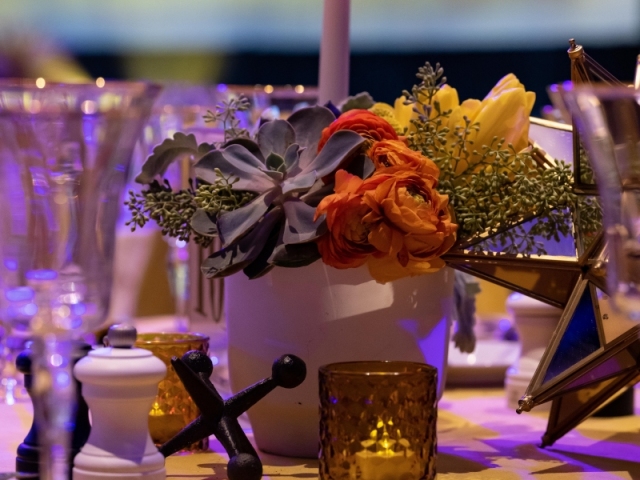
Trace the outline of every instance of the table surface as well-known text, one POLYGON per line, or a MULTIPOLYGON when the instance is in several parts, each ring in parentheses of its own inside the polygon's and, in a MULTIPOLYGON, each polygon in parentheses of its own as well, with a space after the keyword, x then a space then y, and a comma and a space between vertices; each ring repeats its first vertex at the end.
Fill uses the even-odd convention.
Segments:
MULTIPOLYGON (((506 480, 527 478, 549 480, 590 479, 640 479, 640 420, 640 416, 623 417, 611 419, 591 418, 559 441, 551 448, 541 449, 536 446, 547 425, 545 414, 518 414, 507 408, 503 391, 499 389, 456 389, 447 391, 439 404, 437 469, 439 480, 506 480)), ((227 458, 219 444, 212 438, 211 446, 214 452, 168 457, 167 462, 167 478, 178 480, 225 480, 227 458)), ((18 403, 12 406, 0 405, 0 473, 14 470, 15 450, 30 425, 31 411, 29 403, 18 403)), ((317 478, 317 461, 273 456, 261 453, 266 479, 283 480, 317 478)))

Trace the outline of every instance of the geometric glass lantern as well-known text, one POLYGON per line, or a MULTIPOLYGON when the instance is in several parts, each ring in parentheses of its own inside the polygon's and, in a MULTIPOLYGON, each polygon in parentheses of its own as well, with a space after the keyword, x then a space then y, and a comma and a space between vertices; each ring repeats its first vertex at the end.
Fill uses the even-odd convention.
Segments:
POLYGON ((640 251, 640 198, 637 191, 640 174, 640 92, 623 86, 565 85, 561 94, 581 133, 592 164, 603 204, 607 246, 587 264, 591 276, 604 276, 605 265, 609 282, 596 286, 588 280, 578 285, 565 311, 518 410, 526 412, 538 404, 553 400, 547 431, 543 437, 543 446, 551 444, 590 415, 640 380, 640 326, 637 321, 640 315, 640 264, 637 259, 640 251))
MULTIPOLYGON (((536 234, 538 223, 547 221, 548 217, 531 216, 489 234, 480 235, 458 244, 443 257, 451 267, 523 294, 558 308, 565 308, 574 288, 587 268, 593 249, 589 248, 599 236, 599 231, 588 230, 584 225, 594 225, 583 221, 583 214, 590 218, 600 216, 599 206, 593 197, 586 197, 580 202, 584 209, 575 212, 565 211, 555 211, 550 213, 562 218, 565 231, 559 231, 551 237, 536 234)), ((562 160, 568 163, 573 161, 573 134, 571 126, 531 117, 529 135, 531 145, 535 148, 533 157, 541 166, 550 165, 553 159, 562 160)))
MULTIPOLYGON (((505 230, 483 238, 475 238, 449 252, 445 257, 450 266, 564 309, 561 319, 520 404, 518 414, 543 403, 553 401, 547 431, 543 438, 543 446, 550 445, 594 412, 640 379, 640 351, 639 326, 625 315, 615 311, 608 296, 607 273, 613 277, 617 273, 610 268, 621 262, 609 262, 609 249, 602 228, 592 227, 603 222, 594 176, 575 124, 572 126, 531 118, 530 142, 539 149, 536 160, 542 164, 550 157, 573 163, 573 192, 580 196, 576 211, 571 212, 573 222, 569 232, 559 232, 553 239, 534 239, 546 251, 544 256, 518 254, 518 239, 505 230)), ((588 85, 596 81, 619 86, 620 82, 586 54, 583 48, 571 40, 568 53, 571 61, 571 85, 588 85)), ((637 278, 640 286, 640 261, 635 269, 625 268, 627 287, 637 278)), ((537 218, 525 218, 519 225, 526 232, 534 231, 537 218)), ((640 177, 640 155, 629 147, 625 165, 632 163, 630 159, 638 160, 638 181, 640 177)), ((605 198, 606 217, 617 197, 610 188, 605 198)), ((640 202, 628 192, 629 203, 640 208, 640 202)), ((625 179, 629 185, 639 185, 633 174, 625 179)), ((595 156, 592 146, 587 142, 589 157, 595 156)), ((567 105, 568 109, 576 116, 575 105, 567 105)), ((640 128, 637 128, 635 140, 640 140, 640 128)), ((639 125, 640 115, 633 117, 639 125)), ((626 139, 634 136, 626 131, 626 139)), ((598 177, 607 168, 600 168, 598 177)), ((570 212, 556 212, 559 216, 570 212)), ((640 260, 640 246, 636 251, 640 260)))
MULTIPOLYGON (((594 82, 615 86, 620 86, 624 85, 586 53, 581 45, 577 45, 574 39, 569 40, 570 47, 568 53, 571 63, 571 81, 572 85, 590 84, 594 82)), ((581 152, 582 147, 574 118, 572 123, 574 134, 573 138, 574 162, 574 192, 580 194, 587 194, 594 195, 598 193, 593 177, 588 170, 582 160, 583 156, 581 152)))

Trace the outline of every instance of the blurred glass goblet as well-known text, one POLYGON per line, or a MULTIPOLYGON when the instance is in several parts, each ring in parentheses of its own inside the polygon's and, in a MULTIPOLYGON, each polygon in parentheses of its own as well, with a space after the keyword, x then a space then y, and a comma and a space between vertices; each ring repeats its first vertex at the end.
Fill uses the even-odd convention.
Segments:
POLYGON ((579 85, 565 84, 560 91, 562 98, 575 119, 595 175, 604 212, 604 220, 608 245, 607 277, 611 296, 615 305, 635 321, 640 321, 640 91, 631 88, 591 85, 579 85))
MULTIPOLYGON (((144 127, 134 153, 133 175, 127 189, 139 192, 146 187, 135 183, 133 179, 140 171, 144 162, 163 141, 172 138, 176 132, 195 135, 198 142, 217 142, 223 139, 223 131, 219 125, 205 122, 205 116, 208 110, 215 110, 216 105, 229 98, 230 94, 226 91, 221 93, 215 86, 206 86, 175 83, 163 85, 163 90, 154 104, 151 115, 144 127)), ((186 242, 165 235, 164 239, 169 246, 167 262, 168 277, 175 305, 175 325, 179 331, 187 331, 189 314, 187 304, 189 294, 188 279, 188 250, 186 242)), ((190 185, 192 159, 187 155, 169 166, 163 176, 174 190, 188 189, 190 185)), ((118 308, 115 304, 111 316, 133 316, 132 308, 133 302, 125 302, 124 308, 118 308)), ((133 262, 138 262, 137 258, 127 258, 119 252, 120 262, 126 262, 128 266, 133 262)), ((137 229, 134 236, 154 227, 151 223, 143 229, 137 229)), ((123 217, 127 222, 131 217, 131 213, 126 208, 123 217)), ((120 236, 130 235, 130 228, 120 230, 120 236)), ((127 295, 126 291, 119 294, 127 295)))
POLYGON ((26 349, 30 342, 29 335, 24 333, 13 332, 8 324, 3 324, 0 318, 0 403, 4 403, 8 405, 14 405, 17 401, 29 399, 23 381, 23 376, 16 368, 16 359, 19 354, 26 349))
POLYGON ((116 220, 120 212, 120 195, 125 184, 133 149, 159 87, 141 83, 99 82, 95 84, 50 84, 41 78, 37 80, 8 80, 0 82, 0 304, 3 319, 16 331, 33 333, 34 402, 42 447, 40 479, 68 480, 68 429, 74 408, 74 383, 72 379, 72 339, 101 325, 109 308, 116 220))

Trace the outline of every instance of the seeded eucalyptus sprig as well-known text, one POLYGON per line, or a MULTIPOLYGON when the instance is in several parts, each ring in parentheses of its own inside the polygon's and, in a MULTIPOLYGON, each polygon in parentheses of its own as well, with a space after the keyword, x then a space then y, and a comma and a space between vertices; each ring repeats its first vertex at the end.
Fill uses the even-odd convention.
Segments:
POLYGON ((240 121, 237 116, 238 112, 248 111, 251 107, 250 102, 246 96, 240 94, 237 98, 233 98, 227 101, 223 101, 222 104, 216 106, 214 111, 208 110, 204 117, 206 123, 218 122, 222 122, 224 130, 224 142, 236 138, 249 138, 249 133, 247 129, 240 127, 240 121))
POLYGON ((196 243, 205 247, 211 244, 213 237, 200 234, 192 228, 190 221, 197 209, 201 209, 213 219, 220 213, 234 210, 250 202, 256 195, 250 192, 233 190, 234 180, 223 175, 220 171, 216 169, 217 181, 213 184, 200 184, 195 190, 191 187, 185 190, 173 191, 168 180, 164 180, 164 184, 155 181, 150 184, 149 188, 139 193, 129 191, 129 200, 125 202, 132 214, 132 218, 126 225, 131 226, 131 230, 135 231, 137 227, 142 227, 151 220, 155 221, 162 230, 162 235, 168 235, 183 241, 188 241, 192 238, 196 243))
POLYGON ((434 96, 446 81, 443 70, 438 63, 434 69, 428 62, 417 74, 420 82, 404 94, 416 115, 412 122, 412 129, 407 135, 409 146, 435 161, 441 170, 438 191, 448 195, 459 225, 458 238, 464 241, 483 236, 489 236, 510 227, 507 231, 489 240, 488 244, 475 246, 475 250, 497 247, 506 253, 545 254, 544 246, 536 238, 550 239, 571 234, 572 228, 572 214, 579 204, 590 209, 578 218, 582 232, 596 232, 600 227, 597 202, 584 203, 571 190, 572 174, 569 166, 558 160, 544 167, 534 160, 532 151, 516 152, 512 145, 505 143, 504 139, 494 138, 489 145, 475 145, 471 139, 483 126, 464 116, 464 125, 455 127, 452 132, 445 122, 451 114, 451 110, 443 111, 434 96), (536 215, 539 221, 526 230, 518 224, 536 215))

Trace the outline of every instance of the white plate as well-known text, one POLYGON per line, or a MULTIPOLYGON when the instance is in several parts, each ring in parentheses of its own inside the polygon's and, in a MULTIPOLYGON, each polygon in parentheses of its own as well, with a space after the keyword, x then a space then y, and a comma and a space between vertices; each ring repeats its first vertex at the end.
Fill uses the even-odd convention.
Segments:
POLYGON ((475 351, 470 354, 461 353, 451 342, 449 349, 447 375, 446 382, 448 386, 464 386, 503 385, 506 369, 516 362, 520 354, 520 343, 511 341, 491 340, 478 340, 475 351))

